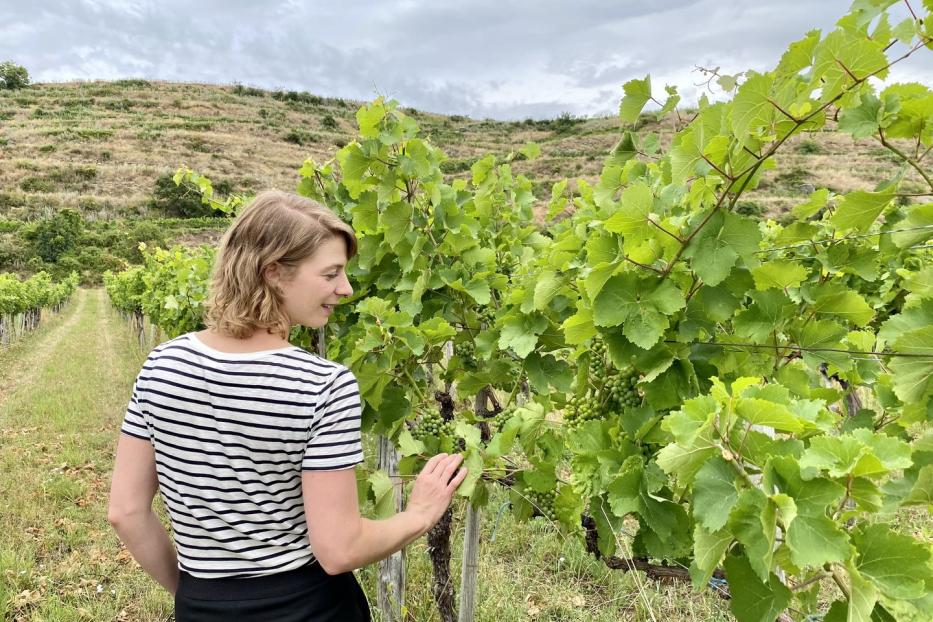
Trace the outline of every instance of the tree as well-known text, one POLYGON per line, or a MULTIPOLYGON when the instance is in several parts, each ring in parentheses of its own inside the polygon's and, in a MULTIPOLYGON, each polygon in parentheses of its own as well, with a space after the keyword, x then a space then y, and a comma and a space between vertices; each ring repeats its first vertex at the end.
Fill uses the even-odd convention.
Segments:
POLYGON ((39 221, 33 230, 26 233, 25 237, 33 243, 36 254, 48 262, 55 262, 62 255, 67 253, 75 248, 83 231, 83 222, 80 215, 75 210, 65 209, 51 218, 39 221))
POLYGON ((11 61, 5 61, 0 64, 0 89, 6 89, 10 90, 23 88, 29 85, 29 77, 28 72, 25 67, 16 64, 11 61))

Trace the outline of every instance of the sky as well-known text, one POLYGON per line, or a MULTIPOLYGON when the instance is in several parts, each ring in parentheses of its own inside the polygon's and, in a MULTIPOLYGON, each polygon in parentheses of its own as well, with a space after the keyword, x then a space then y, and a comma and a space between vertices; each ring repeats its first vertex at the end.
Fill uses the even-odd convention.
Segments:
MULTIPOLYGON (((224 84, 240 83, 263 88, 307 91, 318 95, 368 101, 381 94, 422 111, 506 120, 612 114, 617 108, 624 82, 650 74, 655 96, 663 100, 665 83, 677 86, 685 104, 694 103, 707 88, 697 66, 732 74, 749 69, 766 70, 774 66, 787 45, 815 27, 828 31, 849 6, 849 0, 581 0, 560 2, 551 0, 352 0, 319 2, 294 0, 0 0, 0 60, 11 60, 28 68, 33 82, 131 78, 224 84)), ((915 81, 933 86, 933 52, 922 50, 892 72, 892 81, 915 81)))

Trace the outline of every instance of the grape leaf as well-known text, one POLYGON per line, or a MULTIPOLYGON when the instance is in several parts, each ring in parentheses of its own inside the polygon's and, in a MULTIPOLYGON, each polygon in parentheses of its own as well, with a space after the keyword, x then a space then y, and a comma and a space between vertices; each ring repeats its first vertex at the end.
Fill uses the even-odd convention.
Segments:
POLYGON ((914 356, 898 357, 892 357, 890 364, 894 379, 894 390, 900 400, 906 403, 919 403, 926 399, 933 391, 933 337, 933 326, 928 326, 904 333, 894 342, 893 347, 895 351, 914 356))
POLYGON ((758 128, 769 125, 773 122, 776 110, 770 102, 771 90, 774 80, 772 75, 749 72, 748 77, 739 89, 732 103, 731 124, 735 136, 741 146, 749 145, 749 132, 753 135, 758 128))
POLYGON ((731 593, 730 608, 738 622, 773 622, 784 610, 790 602, 791 593, 775 575, 769 573, 766 583, 759 580, 750 564, 750 557, 733 555, 728 555, 724 565, 731 593))
POLYGON ((743 544, 749 556, 749 562, 757 575, 763 581, 768 579, 773 558, 776 521, 776 508, 763 492, 757 489, 746 489, 741 494, 729 518, 729 528, 739 542, 743 544))
POLYGON ((893 598, 912 599, 922 597, 926 592, 925 582, 932 579, 928 563, 930 553, 924 546, 909 537, 894 533, 886 524, 874 524, 856 530, 853 536, 857 551, 856 567, 860 574, 875 584, 881 592, 893 598))
POLYGON ((697 473, 693 486, 694 497, 692 505, 693 514, 699 524, 709 532, 715 532, 721 528, 727 523, 730 513, 738 498, 738 494, 734 482, 736 474, 733 468, 722 458, 714 457, 704 464, 697 473))
POLYGON ((795 566, 802 568, 809 566, 818 567, 825 563, 845 561, 849 556, 849 539, 846 533, 838 527, 836 523, 822 514, 799 514, 791 523, 788 528, 786 541, 791 551, 791 558, 795 566))
POLYGON ((830 219, 833 226, 842 231, 854 230, 860 233, 865 233, 875 221, 886 205, 888 205, 894 196, 894 189, 890 189, 880 192, 854 191, 844 196, 838 205, 834 214, 830 219))
POLYGON ((706 586, 720 562, 727 549, 734 539, 727 528, 712 533, 703 528, 700 524, 696 524, 694 531, 694 558, 689 569, 694 588, 698 590, 706 586))
POLYGON ((635 123, 637 120, 644 106, 651 97, 650 75, 642 79, 634 79, 627 82, 622 86, 625 94, 620 104, 619 117, 623 123, 635 123))
POLYGON ((775 260, 754 268, 752 272, 756 289, 763 290, 774 288, 781 289, 798 286, 808 275, 806 269, 801 265, 791 261, 781 260, 775 260))

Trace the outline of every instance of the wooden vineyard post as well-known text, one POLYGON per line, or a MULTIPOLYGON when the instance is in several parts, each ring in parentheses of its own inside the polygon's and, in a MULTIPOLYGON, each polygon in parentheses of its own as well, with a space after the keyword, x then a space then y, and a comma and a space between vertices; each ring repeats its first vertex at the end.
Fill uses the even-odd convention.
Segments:
MULTIPOLYGON (((387 622, 402 622, 402 608, 404 604, 406 573, 406 565, 405 550, 403 549, 379 562, 377 577, 377 606, 382 614, 381 619, 387 622)), ((398 473, 398 467, 399 455, 390 439, 384 436, 378 436, 378 469, 388 473, 393 484, 393 492, 395 511, 399 512, 403 510, 403 490, 398 473)))
POLYGON ((477 590, 478 560, 480 545, 481 524, 482 512, 481 508, 468 503, 466 516, 461 575, 461 582, 460 591, 461 595, 458 622, 473 622, 475 614, 475 606, 477 590))
MULTIPOLYGON (((472 503, 468 503, 466 516, 461 571, 460 602, 458 622, 474 622, 476 597, 478 589, 478 562, 480 543, 482 511, 480 507, 474 507, 472 503)), ((486 405, 488 396, 487 389, 482 389, 476 396, 474 404, 474 413, 480 421, 487 416, 486 405)))

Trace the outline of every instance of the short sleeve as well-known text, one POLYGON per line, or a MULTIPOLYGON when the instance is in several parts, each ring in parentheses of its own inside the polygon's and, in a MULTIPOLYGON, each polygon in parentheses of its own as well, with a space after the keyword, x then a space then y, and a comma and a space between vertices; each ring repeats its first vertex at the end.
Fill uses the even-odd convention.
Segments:
POLYGON ((312 424, 302 463, 302 470, 338 470, 351 467, 363 461, 361 434, 361 402, 358 384, 353 372, 341 365, 327 382, 319 395, 316 412, 312 424))
POLYGON ((144 440, 151 441, 151 436, 149 427, 146 423, 142 401, 143 388, 141 379, 137 377, 121 428, 121 432, 144 440))

